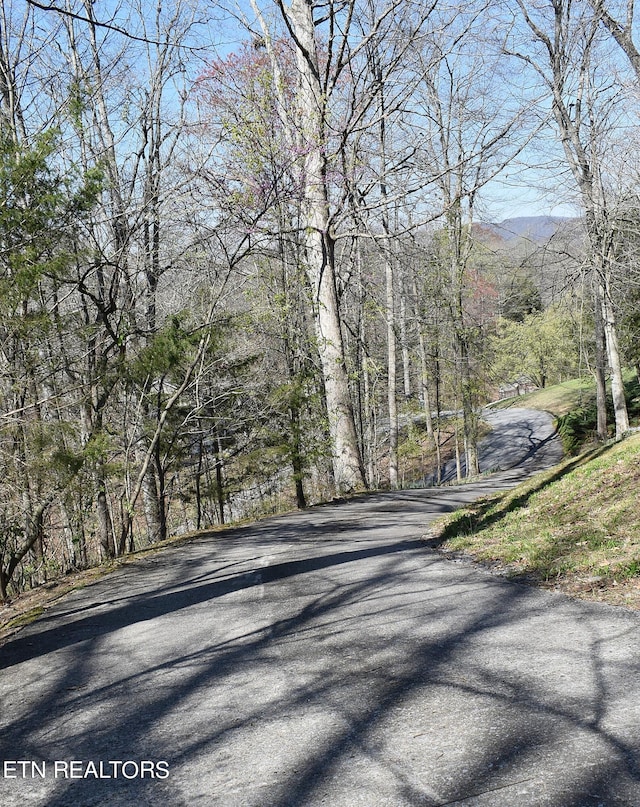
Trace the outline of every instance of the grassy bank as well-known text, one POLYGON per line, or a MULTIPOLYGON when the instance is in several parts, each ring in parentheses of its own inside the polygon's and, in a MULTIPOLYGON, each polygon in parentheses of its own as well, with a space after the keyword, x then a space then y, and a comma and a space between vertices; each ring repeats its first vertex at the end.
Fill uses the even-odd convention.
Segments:
POLYGON ((482 500, 442 521, 434 530, 432 542, 446 552, 463 553, 499 569, 505 574, 584 597, 640 609, 640 434, 615 444, 585 453, 531 479, 509 492, 482 500))
POLYGON ((499 401, 492 404, 492 408, 504 409, 514 407, 532 408, 547 411, 558 417, 564 415, 573 410, 595 402, 596 391, 594 379, 590 376, 561 383, 520 396, 499 401))
MULTIPOLYGON (((597 413, 595 383, 592 378, 586 377, 566 382, 522 396, 495 403, 492 408, 507 408, 519 406, 544 410, 554 415, 565 453, 575 455, 581 451, 599 444, 597 436, 597 413)), ((634 371, 628 371, 625 375, 625 393, 629 418, 631 426, 640 424, 640 385, 634 371)), ((615 418, 610 393, 607 405, 607 417, 609 437, 613 438, 615 418)))

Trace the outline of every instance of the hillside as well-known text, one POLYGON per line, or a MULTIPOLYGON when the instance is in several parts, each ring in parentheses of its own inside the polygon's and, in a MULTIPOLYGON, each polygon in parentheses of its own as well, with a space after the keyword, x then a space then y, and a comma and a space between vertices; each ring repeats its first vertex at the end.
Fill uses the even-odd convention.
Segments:
POLYGON ((640 486, 640 434, 623 441, 564 461, 560 466, 537 476, 508 492, 482 500, 442 521, 433 532, 431 543, 447 554, 462 554, 489 565, 509 577, 535 583, 576 596, 640 609, 640 510, 637 505, 640 486))
POLYGON ((523 395, 504 399, 491 404, 491 408, 498 408, 523 407, 539 409, 550 412, 556 417, 567 414, 571 410, 595 401, 595 382, 591 376, 586 376, 557 384, 523 395))
POLYGON ((539 243, 546 243, 558 233, 573 233, 580 225, 579 219, 569 217, 549 216, 526 216, 506 219, 498 223, 484 223, 478 226, 481 235, 489 235, 507 242, 520 238, 539 243))

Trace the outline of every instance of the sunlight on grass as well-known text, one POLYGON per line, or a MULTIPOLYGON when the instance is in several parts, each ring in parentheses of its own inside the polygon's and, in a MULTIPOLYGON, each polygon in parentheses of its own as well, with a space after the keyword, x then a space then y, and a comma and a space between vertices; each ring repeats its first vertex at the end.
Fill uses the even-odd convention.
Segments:
POLYGON ((574 409, 595 401, 595 383, 593 377, 589 376, 554 385, 531 393, 497 402, 490 406, 501 409, 515 407, 521 407, 537 409, 549 412, 556 416, 563 415, 574 409))
POLYGON ((478 502, 440 522, 434 533, 434 541, 446 551, 464 552, 479 560, 503 565, 511 576, 524 576, 549 583, 597 581, 599 587, 618 584, 630 578, 638 577, 640 570, 640 436, 634 436, 622 442, 566 460, 559 466, 536 476, 510 491, 478 502))

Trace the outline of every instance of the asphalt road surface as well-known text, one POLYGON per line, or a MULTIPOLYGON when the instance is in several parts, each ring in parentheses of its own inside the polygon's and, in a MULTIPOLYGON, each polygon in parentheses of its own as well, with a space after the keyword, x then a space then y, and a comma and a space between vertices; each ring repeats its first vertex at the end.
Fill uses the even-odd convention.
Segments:
POLYGON ((457 487, 370 495, 206 537, 141 560, 66 598, 0 650, 0 805, 131 807, 135 805, 250 807, 382 807, 466 805, 476 807, 640 805, 640 617, 637 613, 581 602, 512 583, 471 564, 447 560, 429 549, 421 538, 433 517, 553 460, 557 450, 544 417, 514 411, 500 428, 512 430, 505 452, 525 462, 480 483, 457 487))

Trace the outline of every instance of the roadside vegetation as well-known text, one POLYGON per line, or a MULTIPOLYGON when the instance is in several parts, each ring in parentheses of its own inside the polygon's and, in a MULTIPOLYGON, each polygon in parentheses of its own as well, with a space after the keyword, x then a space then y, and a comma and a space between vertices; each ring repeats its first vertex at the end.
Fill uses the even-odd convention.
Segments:
MULTIPOLYGON (((560 590, 572 595, 640 609, 640 510, 638 503, 640 484, 640 435, 632 435, 621 441, 599 446, 590 441, 595 429, 590 417, 592 392, 586 379, 559 385, 498 404, 502 407, 514 405, 550 410, 561 416, 557 420, 566 427, 565 446, 568 442, 575 453, 559 465, 528 480, 512 490, 483 499, 441 521, 432 532, 431 543, 445 553, 462 554, 490 566, 506 576, 560 590)), ((630 379, 627 388, 630 415, 636 424, 640 411, 639 385, 630 379)))
MULTIPOLYGON (((451 457, 457 481, 477 477, 484 426, 478 414, 493 394, 547 387, 591 369, 597 379, 597 428, 600 444, 630 428, 622 367, 640 368, 640 186, 637 46, 629 54, 609 29, 622 30, 607 2, 455 3, 366 0, 242 4, 242 15, 203 0, 158 5, 122 0, 112 18, 108 3, 52 4, 0 0, 0 604, 7 605, 29 592, 183 535, 364 491, 438 484, 451 457), (525 165, 534 166, 541 215, 520 217, 517 185, 531 180, 525 165), (573 198, 575 217, 544 215, 547 209, 573 198), (605 410, 607 377, 612 405, 605 410)), ((565 418, 558 426, 571 452, 592 432, 593 392, 578 383, 564 412, 551 401, 542 406, 565 418)))
MULTIPOLYGON (((595 383, 592 377, 581 377, 524 395, 508 399, 492 404, 492 408, 527 407, 546 411, 554 415, 565 453, 574 455, 597 443, 597 409, 595 383)), ((626 400, 631 425, 637 424, 640 419, 640 382, 635 372, 626 372, 624 378, 626 400)), ((611 401, 607 400, 608 423, 612 423, 613 417, 611 401)), ((609 436, 613 436, 612 428, 609 436)))
POLYGON ((492 408, 501 409, 516 407, 532 408, 550 412, 557 418, 573 410, 595 401, 595 384, 592 376, 585 376, 553 385, 527 394, 505 399, 492 404, 492 408))

